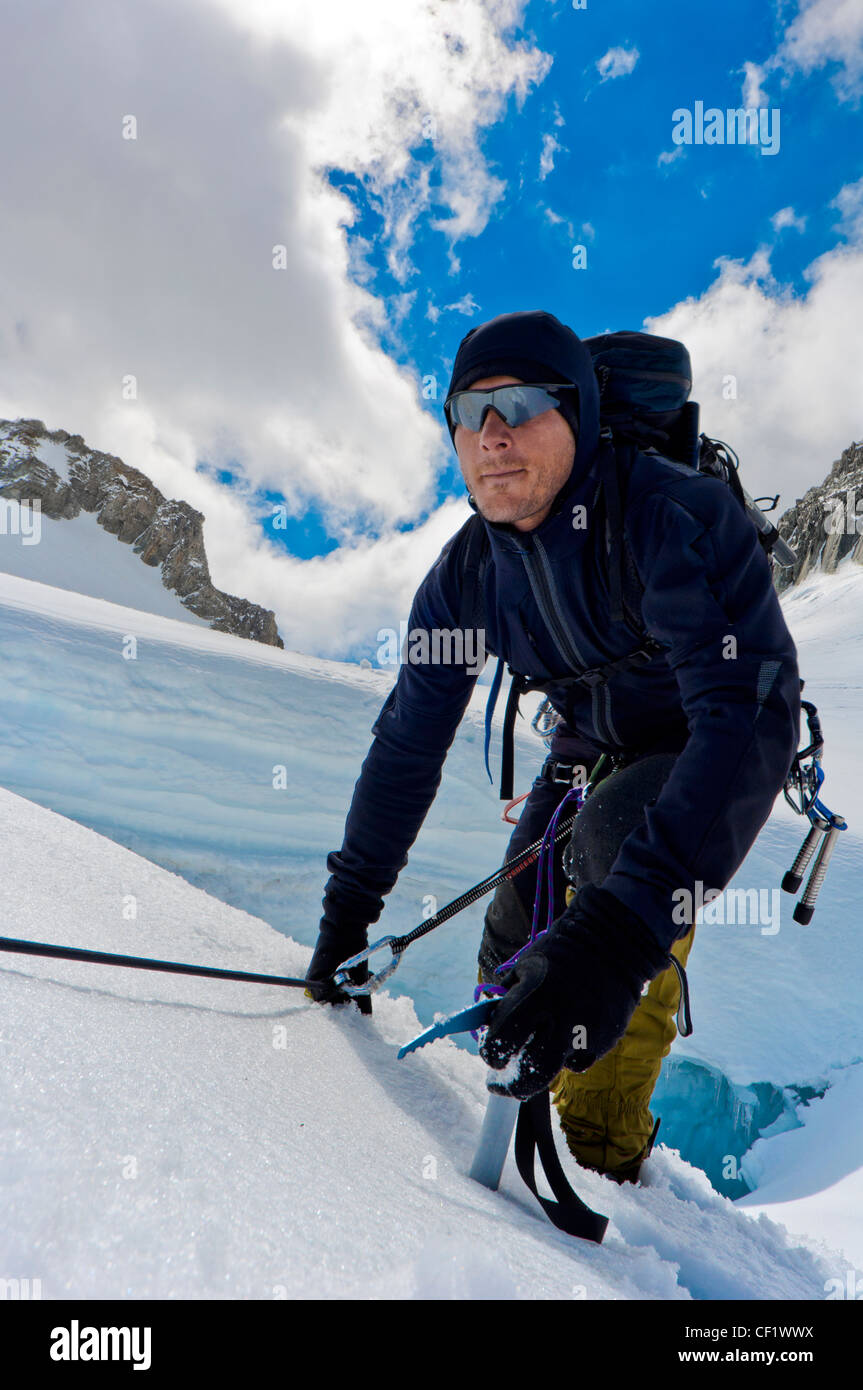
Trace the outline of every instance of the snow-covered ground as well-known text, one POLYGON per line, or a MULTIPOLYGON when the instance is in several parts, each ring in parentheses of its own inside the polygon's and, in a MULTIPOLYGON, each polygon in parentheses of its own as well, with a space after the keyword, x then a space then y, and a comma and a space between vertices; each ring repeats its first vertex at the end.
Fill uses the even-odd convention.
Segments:
MULTIPOLYGON (((756 1190, 734 1205, 713 1191, 704 1176, 660 1144, 637 1191, 576 1170, 579 1191, 614 1221, 602 1250, 581 1248, 548 1227, 512 1171, 496 1197, 466 1179, 483 1103, 483 1066, 472 1053, 447 1041, 396 1064, 395 1045, 470 998, 483 903, 412 948, 370 1021, 257 987, 188 981, 12 956, 0 957, 5 1103, 0 1276, 43 1277, 47 1294, 270 1297, 274 1288, 312 1296, 514 1296, 661 1297, 821 1298, 849 1260, 863 1269, 861 918, 860 710, 863 685, 862 570, 845 565, 837 576, 818 576, 782 601, 827 738, 825 800, 848 818, 811 926, 792 923, 793 900, 780 894, 780 926, 700 924, 690 965, 695 1036, 676 1042, 657 1091, 663 1139, 695 1153, 706 1136, 756 1190), (123 1177, 122 1156, 141 1160, 123 1177)), ((191 624, 0 573, 0 774, 4 859, 3 934, 282 973, 302 973, 316 934, 327 851, 339 845, 349 796, 392 675, 273 649, 191 624), (138 899, 137 918, 122 916, 125 894, 138 899)), ((402 932, 498 864, 508 835, 482 768, 481 690, 450 752, 442 789, 381 922, 381 931, 402 932)), ((733 886, 777 889, 806 828, 780 801, 733 886)), ((525 789, 545 750, 529 733, 518 740, 517 775, 525 789)), ((113 597, 127 600, 123 566, 116 566, 113 597)))
POLYGON ((63 482, 69 482, 69 457, 66 445, 44 437, 30 438, 25 442, 17 435, 7 433, 7 422, 3 420, 0 424, 0 439, 6 459, 9 463, 14 462, 22 463, 26 466, 34 456, 54 470, 63 482))
MULTIPOLYGON (((846 1281, 849 1265, 840 1255, 788 1234, 769 1218, 754 1219, 714 1192, 703 1175, 661 1146, 651 1159, 648 1186, 624 1189, 595 1174, 578 1172, 580 1195, 612 1220, 602 1247, 573 1240, 552 1229, 509 1164, 499 1194, 490 1193, 467 1177, 484 1107, 484 1068, 478 1059, 446 1039, 398 1063, 395 1052, 420 1026, 408 999, 378 998, 373 1019, 310 1005, 300 992, 5 955, 0 972, 2 1181, 0 1185, 0 1274, 40 1282, 43 1298, 213 1298, 822 1299, 831 1279, 846 1281)), ((309 950, 80 825, 3 790, 0 794, 3 915, 18 936, 280 974, 303 974, 309 950)))
MULTIPOLYGON (((0 499, 0 518, 5 529, 0 528, 0 568, 6 573, 79 594, 123 604, 130 608, 208 627, 208 622, 185 607, 176 593, 165 588, 161 576, 161 567, 147 565, 130 547, 100 526, 95 514, 82 511, 75 519, 51 519, 29 504, 23 508, 12 499, 0 499)), ((38 454, 60 473, 59 453, 66 457, 63 446, 42 440, 38 454)))
MULTIPOLYGON (((328 851, 340 845, 346 811, 375 719, 395 674, 311 658, 0 574, 0 712, 0 784, 92 827, 309 945, 317 934, 328 851)), ((432 898, 442 905, 499 864, 509 833, 482 766, 482 691, 448 760, 446 781, 385 914, 381 929, 406 931, 427 915, 432 898)), ((406 955, 398 987, 414 995, 423 1017, 461 1003, 469 980, 475 980, 475 958, 483 907, 481 903, 444 926, 428 946, 406 955)), ((532 735, 522 767, 530 770, 545 751, 532 735)))

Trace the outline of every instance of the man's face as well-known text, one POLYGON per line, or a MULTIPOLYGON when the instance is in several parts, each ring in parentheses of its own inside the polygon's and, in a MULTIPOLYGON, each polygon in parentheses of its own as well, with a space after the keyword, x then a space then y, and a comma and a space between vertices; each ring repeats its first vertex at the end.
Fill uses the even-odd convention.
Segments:
MULTIPOLYGON (((473 432, 462 425, 456 425, 454 441, 463 477, 481 515, 491 522, 510 523, 522 531, 532 530, 548 516, 554 498, 570 475, 575 455, 575 438, 559 409, 551 408, 521 425, 511 428, 494 409, 488 410, 481 429, 473 432)), ((492 376, 473 383, 472 389, 491 389, 498 386, 520 383, 520 379, 512 376, 492 376)))

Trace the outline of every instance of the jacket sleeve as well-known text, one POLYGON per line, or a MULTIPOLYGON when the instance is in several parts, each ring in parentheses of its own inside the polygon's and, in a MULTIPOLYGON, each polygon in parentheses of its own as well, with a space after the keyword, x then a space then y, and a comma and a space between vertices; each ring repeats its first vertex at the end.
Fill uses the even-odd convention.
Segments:
POLYGON ((745 859, 783 786, 800 741, 800 684, 796 651, 773 586, 769 561, 758 541, 754 527, 723 483, 702 475, 644 499, 629 529, 633 556, 644 587, 642 618, 649 632, 667 647, 666 658, 677 681, 690 735, 654 805, 646 807, 644 823, 626 838, 603 885, 642 919, 665 948, 688 930, 680 906, 696 900, 697 886, 723 891, 745 859), (674 894, 686 889, 692 898, 674 894))
POLYGON ((330 874, 323 901, 325 919, 336 926, 354 929, 376 922, 383 908, 383 899, 396 882, 439 787, 443 765, 485 660, 485 650, 475 644, 476 633, 462 633, 458 626, 460 580, 448 545, 421 585, 412 605, 399 675, 372 728, 374 739, 362 766, 349 808, 342 847, 326 859, 330 874))

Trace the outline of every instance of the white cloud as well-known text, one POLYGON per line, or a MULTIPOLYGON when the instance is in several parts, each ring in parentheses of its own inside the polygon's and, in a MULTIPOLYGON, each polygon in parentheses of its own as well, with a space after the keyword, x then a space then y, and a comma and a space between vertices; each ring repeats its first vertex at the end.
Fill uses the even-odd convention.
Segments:
POLYGON ((609 49, 597 62, 596 66, 603 81, 630 74, 633 70, 640 56, 639 52, 636 48, 629 49, 620 46, 609 49))
POLYGON ((844 186, 830 205, 838 210, 840 214, 839 230, 850 241, 863 241, 863 177, 854 183, 844 186))
POLYGON ((460 299, 441 306, 429 301, 425 316, 435 323, 440 319, 441 314, 446 312, 462 314, 467 317, 472 317, 480 312, 480 307, 471 292, 466 292, 460 299))
POLYGON ((411 150, 423 140, 431 141, 440 162, 441 186, 434 195, 450 212, 435 223, 453 239, 481 232, 505 187, 490 173, 478 145, 479 130, 499 120, 510 94, 520 103, 550 69, 552 58, 522 43, 507 43, 503 32, 520 21, 527 0, 458 0, 442 14, 437 4, 411 5, 392 0, 290 0, 206 0, 261 42, 299 45, 315 65, 321 95, 311 120, 308 112, 288 112, 285 123, 298 135, 311 168, 338 167, 361 171, 384 213, 388 238, 398 250, 409 246, 409 220, 428 211, 431 204, 427 167, 412 159, 411 150))
POLYGON ((258 592, 258 600, 275 609, 286 647, 339 658, 347 652, 374 660, 377 632, 384 627, 398 629, 400 621, 407 619, 415 590, 446 542, 470 514, 466 500, 451 501, 436 509, 423 524, 408 532, 391 532, 376 541, 359 536, 353 545, 341 547, 328 555, 305 561, 252 549, 252 535, 237 564, 240 593, 246 594, 254 584, 258 592))
POLYGON ((797 73, 808 75, 831 63, 838 63, 839 71, 831 78, 840 100, 857 100, 863 92, 863 5, 860 0, 801 0, 796 15, 786 29, 777 51, 761 66, 751 63, 744 64, 745 77, 744 94, 749 90, 761 100, 744 100, 746 105, 767 105, 760 85, 767 74, 777 70, 787 79, 797 73))
POLYGON ((863 180, 842 190, 836 200, 849 239, 816 259, 807 269, 808 290, 801 296, 774 281, 767 249, 761 248, 746 262, 720 259, 716 281, 698 298, 688 298, 664 314, 647 321, 649 331, 683 340, 691 351, 694 374, 693 395, 702 405, 702 429, 729 442, 741 456, 741 473, 752 496, 781 493, 780 510, 792 505, 810 486, 821 482, 843 449, 860 435, 859 391, 861 360, 857 319, 847 306, 863 303, 863 180), (730 377, 736 382, 737 399, 723 399, 731 389, 730 377))
POLYGON ((471 317, 479 312, 480 306, 474 298, 472 293, 468 292, 458 300, 442 306, 444 311, 456 312, 466 316, 471 317))
MULTIPOLYGON (((298 510, 316 504, 346 537, 406 523, 428 510, 449 440, 420 402, 419 376, 442 371, 437 359, 400 369, 382 349, 410 307, 410 285, 387 303, 375 296, 368 246, 348 235, 358 215, 349 195, 330 184, 328 169, 344 169, 363 182, 382 218, 380 236, 394 273, 407 280, 416 219, 434 216, 448 246, 481 230, 504 186, 487 168, 480 147, 481 133, 544 77, 551 58, 506 36, 521 16, 525 0, 456 0, 443 21, 436 5, 409 6, 395 0, 150 0, 129 7, 112 0, 47 0, 15 9, 4 20, 4 75, 0 90, 0 178, 6 207, 0 230, 0 416, 32 415, 72 431, 144 470, 167 495, 183 497, 206 514, 206 540, 215 584, 276 608, 281 621, 300 627, 298 585, 307 613, 337 584, 357 595, 375 563, 360 545, 306 568, 267 548, 256 526, 255 493, 282 492, 298 510), (242 487, 228 491, 195 466, 201 460, 240 476, 242 487), (420 151, 435 148, 435 190, 420 151), (121 138, 126 115, 137 119, 137 140, 121 138), (137 378, 137 400, 122 399, 122 381, 137 378), (273 247, 284 246, 284 269, 273 269, 273 247)), ((389 540, 397 587, 401 554, 431 558, 432 518, 414 542, 398 534, 389 540)))
POLYGON ((780 62, 785 68, 796 69, 807 74, 832 62, 839 62, 842 70, 836 80, 838 93, 845 98, 859 94, 863 77, 863 6, 859 0, 801 0, 800 10, 786 32, 779 53, 780 62))
POLYGON ((742 102, 743 108, 760 108, 769 106, 768 99, 762 85, 766 74, 764 68, 754 63, 746 61, 743 66, 744 80, 743 85, 742 102))
POLYGON ((774 230, 778 232, 787 228, 792 228, 802 233, 806 226, 806 216, 798 217, 792 207, 785 207, 772 216, 771 221, 774 230))
POLYGON ((563 147, 553 134, 548 133, 543 136, 543 140, 540 158, 540 167, 539 174, 540 180, 544 180, 554 168, 554 154, 563 147))
POLYGON ((664 151, 660 152, 657 162, 660 166, 669 165, 685 155, 685 147, 679 144, 674 151, 664 151))
POLYGON ((590 224, 584 224, 581 232, 577 232, 574 221, 569 217, 556 211, 549 205, 540 200, 536 205, 536 211, 541 213, 543 217, 552 227, 561 229, 561 235, 565 234, 567 247, 571 248, 574 243, 587 235, 588 227, 591 238, 595 234, 590 224))

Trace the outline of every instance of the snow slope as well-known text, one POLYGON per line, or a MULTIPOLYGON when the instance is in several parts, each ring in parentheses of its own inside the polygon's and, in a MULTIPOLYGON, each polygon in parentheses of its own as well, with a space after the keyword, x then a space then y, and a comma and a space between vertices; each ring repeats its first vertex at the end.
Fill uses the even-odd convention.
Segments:
MULTIPOLYGON (((73 519, 53 519, 26 507, 22 518, 20 504, 10 499, 0 499, 3 526, 0 530, 0 569, 3 573, 200 626, 209 627, 209 623, 182 605, 179 595, 163 586, 160 566, 147 566, 130 546, 105 530, 93 514, 83 511, 73 519)), ((59 456, 66 458, 64 446, 43 440, 38 454, 65 478, 59 456)))
MULTIPOLYGON (((82 822, 311 945, 318 931, 327 852, 341 843, 345 814, 376 716, 391 686, 393 674, 301 656, 225 634, 141 613, 0 574, 0 784, 82 822), (134 660, 122 655, 129 635, 137 640, 134 660)), ((498 865, 509 835, 482 767, 481 697, 448 760, 446 782, 389 905, 381 931, 408 930, 427 914, 432 898, 442 904, 498 865)), ((424 1017, 462 1001, 467 981, 475 978, 475 956, 483 909, 481 903, 440 930, 437 951, 410 953, 399 973, 399 986, 415 994, 424 1017)), ((544 751, 540 740, 530 737, 534 764, 544 751)))
MULTIPOLYGON (((297 992, 5 955, 0 970, 2 1180, 0 1184, 0 1268, 6 1278, 40 1279, 43 1298, 187 1298, 820 1299, 831 1279, 845 1280, 849 1266, 839 1255, 791 1237, 766 1217, 755 1220, 712 1191, 704 1176, 661 1147, 651 1161, 649 1187, 626 1190, 595 1174, 578 1173, 584 1199, 613 1218, 602 1247, 574 1241, 552 1229, 509 1165, 498 1195, 479 1188, 467 1176, 484 1104, 483 1065, 447 1040, 397 1063, 394 1048, 419 1028, 407 999, 379 998, 373 1018, 312 1006, 297 992)), ((310 951, 80 825, 3 790, 0 794, 3 918, 22 936, 277 973, 303 973, 310 951)))
MULTIPOLYGON (((316 933, 326 852, 340 843, 345 809, 391 674, 309 658, 7 575, 0 575, 0 784, 107 835, 188 880, 186 884, 146 863, 139 871, 190 895, 174 916, 131 946, 127 923, 87 905, 75 916, 67 904, 78 862, 91 865, 90 849, 58 856, 70 873, 33 906, 21 888, 10 900, 26 917, 7 921, 5 933, 183 958, 205 947, 208 961, 300 973, 316 933), (277 932, 191 890, 190 883, 270 923, 277 932), (285 787, 274 786, 274 769, 284 769, 285 787)), ((664 1263, 680 1264, 680 1286, 696 1297, 731 1296, 732 1268, 746 1297, 790 1297, 784 1275, 763 1282, 767 1261, 737 1253, 724 1274, 696 1252, 717 1242, 735 1252, 745 1203, 833 1246, 863 1268, 862 1141, 851 1107, 862 1086, 861 947, 859 716, 863 683, 862 570, 845 565, 837 576, 818 576, 783 600, 811 697, 819 706, 827 738, 825 798, 849 818, 810 928, 791 922, 792 900, 781 894, 781 930, 764 934, 758 925, 699 925, 690 967, 695 1035, 676 1042, 657 1091, 664 1136, 688 1151, 704 1131, 758 1188, 735 1209, 711 1191, 704 1177, 661 1148, 650 1162, 651 1189, 624 1193, 593 1175, 578 1175, 588 1201, 609 1212, 630 1245, 656 1246, 664 1263), (753 1149, 765 1090, 783 1111, 753 1149)), ((377 1127, 381 1089, 393 1086, 409 1116, 450 1115, 454 1088, 475 1128, 482 1101, 482 1067, 464 1049, 442 1043, 397 1066, 392 1047, 418 1031, 412 1005, 403 996, 378 1005, 372 1029, 380 1051, 366 1052, 367 1021, 289 1004, 314 1031, 296 1058, 300 1098, 312 1065, 322 1088, 337 1086, 340 1119, 361 1148, 362 1188, 378 1213, 387 1207, 366 1168, 390 1158, 391 1114, 377 1127), (416 1089, 397 1079, 418 1065, 425 1080, 416 1089), (345 1073, 344 1040, 364 1065, 345 1073), (372 1088, 372 1127, 360 1121, 372 1088)), ((184 1019, 160 1008, 160 1024, 137 1005, 127 1019, 127 988, 170 1003, 164 979, 115 973, 97 986, 86 966, 52 966, 11 956, 0 961, 3 987, 32 973, 79 982, 80 1015, 26 981, 29 1004, 19 1015, 13 998, 0 1016, 19 1019, 20 1094, 64 1114, 63 1061, 51 1044, 45 1015, 57 1007, 62 1035, 87 1037, 69 1076, 84 1098, 93 1084, 85 1048, 105 1059, 100 1103, 123 1106, 109 1046, 89 1038, 91 1004, 105 995, 122 1014, 119 1032, 103 1020, 93 1033, 145 1039, 162 1059, 181 1057, 184 1019), (42 1038, 37 1059, 28 1040, 42 1038)), ((381 931, 403 931, 499 863, 508 833, 481 767, 483 691, 478 694, 448 759, 443 786, 381 922, 381 931)), ((483 907, 482 902, 409 951, 393 983, 393 995, 411 994, 423 1024, 469 998, 483 907)), ((481 1260, 444 1220, 426 1233, 433 1255, 414 1247, 391 1286, 404 1294, 444 1284, 452 1294, 477 1293, 504 1263, 481 1260)), ((780 801, 734 884, 776 888, 803 838, 804 826, 780 801)), ((4 851, 6 864, 22 861, 28 885, 46 883, 53 854, 33 856, 45 838, 16 799, 8 820, 23 836, 4 851)), ((169 1140, 197 1147, 177 1107, 163 1132, 147 1102, 124 1132, 153 1156, 169 1140)), ((39 1162, 31 1180, 20 1167, 40 1232, 67 1221, 53 1199, 57 1174, 37 1143, 39 1162)), ((423 1154, 464 1173, 476 1131, 444 1118, 423 1154)), ((672 1297, 664 1271, 625 1285, 589 1283, 592 1296, 672 1297)), ((86 1163, 95 1162, 108 1133, 82 1098, 86 1163)), ((529 734, 520 739, 516 773, 525 788, 544 751, 529 734)), ((351 1284, 358 1266, 352 1253, 338 1290, 390 1291, 373 1272, 351 1284)), ((231 1088, 215 1108, 225 1125, 220 1137, 250 1161, 223 1108, 240 1101, 231 1088)), ((68 1182, 81 1167, 73 1117, 56 1141, 67 1149, 68 1182)), ((237 1010, 251 1008, 250 988, 182 983, 182 990, 233 991, 237 1010)), ((216 1055, 235 1076, 213 1036, 193 1064, 209 1076, 216 1055)), ((166 1093, 200 1098, 201 1075, 168 1084, 166 1093)), ((411 1170, 419 1206, 442 1187, 411 1170)), ((204 1276, 185 1264, 189 1294, 213 1288, 204 1276)), ((164 1287, 162 1274, 140 1274, 139 1291, 164 1287)), ((259 1005, 272 1025, 286 1005, 266 999, 259 1005)), ((535 1219, 516 1177, 507 1193, 535 1219)), ((219 1190, 217 1168, 201 1156, 210 1190, 219 1190)), ((144 1241, 152 1196, 143 1203, 138 1239, 144 1241)), ((843 1272, 832 1254, 820 1286, 843 1272)), ((88 892, 99 895, 101 875, 88 868, 88 892)), ((214 1004, 220 1032, 226 1006, 221 992, 214 1004)), ((19 1264, 30 1248, 26 1239, 11 1250, 19 1264)), ((271 1098, 262 1072, 255 1094, 271 1098)))

